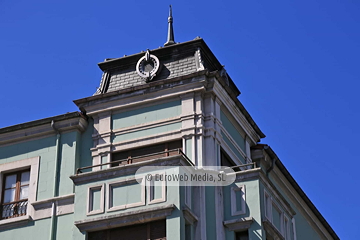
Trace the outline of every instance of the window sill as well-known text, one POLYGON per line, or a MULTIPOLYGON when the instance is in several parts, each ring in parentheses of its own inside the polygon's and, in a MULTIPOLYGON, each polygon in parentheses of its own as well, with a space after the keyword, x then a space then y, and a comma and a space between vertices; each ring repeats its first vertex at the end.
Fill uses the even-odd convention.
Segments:
POLYGON ((27 225, 29 221, 33 220, 32 219, 29 214, 25 216, 16 217, 9 219, 0 220, 0 230, 3 230, 17 227, 27 225))

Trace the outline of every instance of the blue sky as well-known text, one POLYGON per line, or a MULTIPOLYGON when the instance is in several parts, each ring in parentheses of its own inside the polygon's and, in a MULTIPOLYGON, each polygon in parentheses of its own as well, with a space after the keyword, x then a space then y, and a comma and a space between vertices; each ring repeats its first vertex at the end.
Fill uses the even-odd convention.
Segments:
POLYGON ((357 189, 360 182, 357 171, 360 166, 356 138, 359 134, 359 101, 360 11, 360 2, 351 0, 262 1, 258 0, 246 1, 179 1, 175 2, 159 1, 63 1, 59 2, 35 0, 31 1, 0 1, 0 103, 0 128, 78 110, 72 100, 92 95, 99 85, 101 72, 96 64, 107 58, 119 57, 162 46, 166 40, 168 5, 173 4, 175 38, 176 42, 185 42, 199 36, 203 38, 236 83, 242 93, 239 98, 267 137, 261 141, 271 146, 303 189, 340 237, 344 239, 357 239, 360 232, 355 220, 360 214, 357 189))

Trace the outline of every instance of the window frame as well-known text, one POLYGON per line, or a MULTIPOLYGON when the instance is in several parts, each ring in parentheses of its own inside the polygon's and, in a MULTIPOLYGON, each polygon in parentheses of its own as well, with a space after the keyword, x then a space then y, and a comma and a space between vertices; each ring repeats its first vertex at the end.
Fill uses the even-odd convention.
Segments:
MULTIPOLYGON (((40 160, 40 156, 36 156, 38 157, 34 157, 20 160, 6 163, 0 164, 0 179, 4 179, 4 176, 10 173, 23 170, 30 169, 29 189, 28 196, 28 202, 27 206, 26 215, 21 216, 12 218, 4 219, 0 219, 0 231, 6 224, 18 224, 16 223, 22 224, 25 220, 25 222, 29 221, 34 214, 34 209, 31 204, 36 201, 36 197, 38 182, 39 166, 40 160)), ((0 199, 3 200, 3 184, 0 184, 0 199)))
POLYGON ((28 202, 28 197, 26 198, 20 198, 21 190, 22 187, 27 186, 30 188, 30 169, 25 169, 21 170, 10 172, 3 174, 2 179, 3 183, 1 196, 2 196, 0 203, 1 208, 0 215, 0 220, 4 219, 8 219, 26 215, 26 212, 25 214, 19 213, 18 205, 13 208, 18 210, 15 211, 18 212, 12 215, 7 217, 3 217, 3 212, 2 207, 5 205, 16 205, 20 202, 28 202), (16 177, 15 182, 15 193, 14 200, 9 202, 4 203, 5 197, 5 191, 10 189, 14 189, 13 187, 9 188, 6 188, 6 179, 8 176, 12 176, 13 175, 17 176, 16 177), (21 184, 21 178, 23 173, 24 173, 28 171, 29 175, 28 184, 22 185, 21 184))

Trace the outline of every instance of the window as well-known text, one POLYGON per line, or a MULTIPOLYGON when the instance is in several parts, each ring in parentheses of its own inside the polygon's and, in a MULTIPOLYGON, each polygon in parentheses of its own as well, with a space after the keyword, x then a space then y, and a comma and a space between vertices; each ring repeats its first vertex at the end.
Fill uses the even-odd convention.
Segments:
POLYGON ((30 174, 30 170, 24 170, 4 175, 3 180, 1 208, 1 219, 6 219, 26 215, 27 211, 28 200, 29 186, 30 174))
POLYGON ((117 228, 112 229, 93 232, 88 232, 88 240, 108 239, 113 240, 117 239, 126 240, 166 240, 166 220, 158 220, 160 221, 149 222, 149 223, 133 225, 117 228))
POLYGON ((111 164, 113 167, 128 164, 146 161, 169 156, 178 155, 177 149, 182 149, 182 141, 180 140, 148 146, 129 150, 113 153, 112 157, 112 161, 125 160, 118 163, 111 164))
POLYGON ((246 231, 242 232, 236 232, 236 240, 247 240, 249 239, 248 234, 248 232, 246 231))

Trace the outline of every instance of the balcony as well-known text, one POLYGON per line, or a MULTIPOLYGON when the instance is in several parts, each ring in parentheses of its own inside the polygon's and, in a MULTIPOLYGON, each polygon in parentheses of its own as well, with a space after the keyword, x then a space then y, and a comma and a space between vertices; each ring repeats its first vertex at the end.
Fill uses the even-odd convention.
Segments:
POLYGON ((11 202, 9 203, 5 203, 0 206, 1 219, 8 219, 26 215, 27 211, 28 199, 23 199, 23 200, 11 202))

